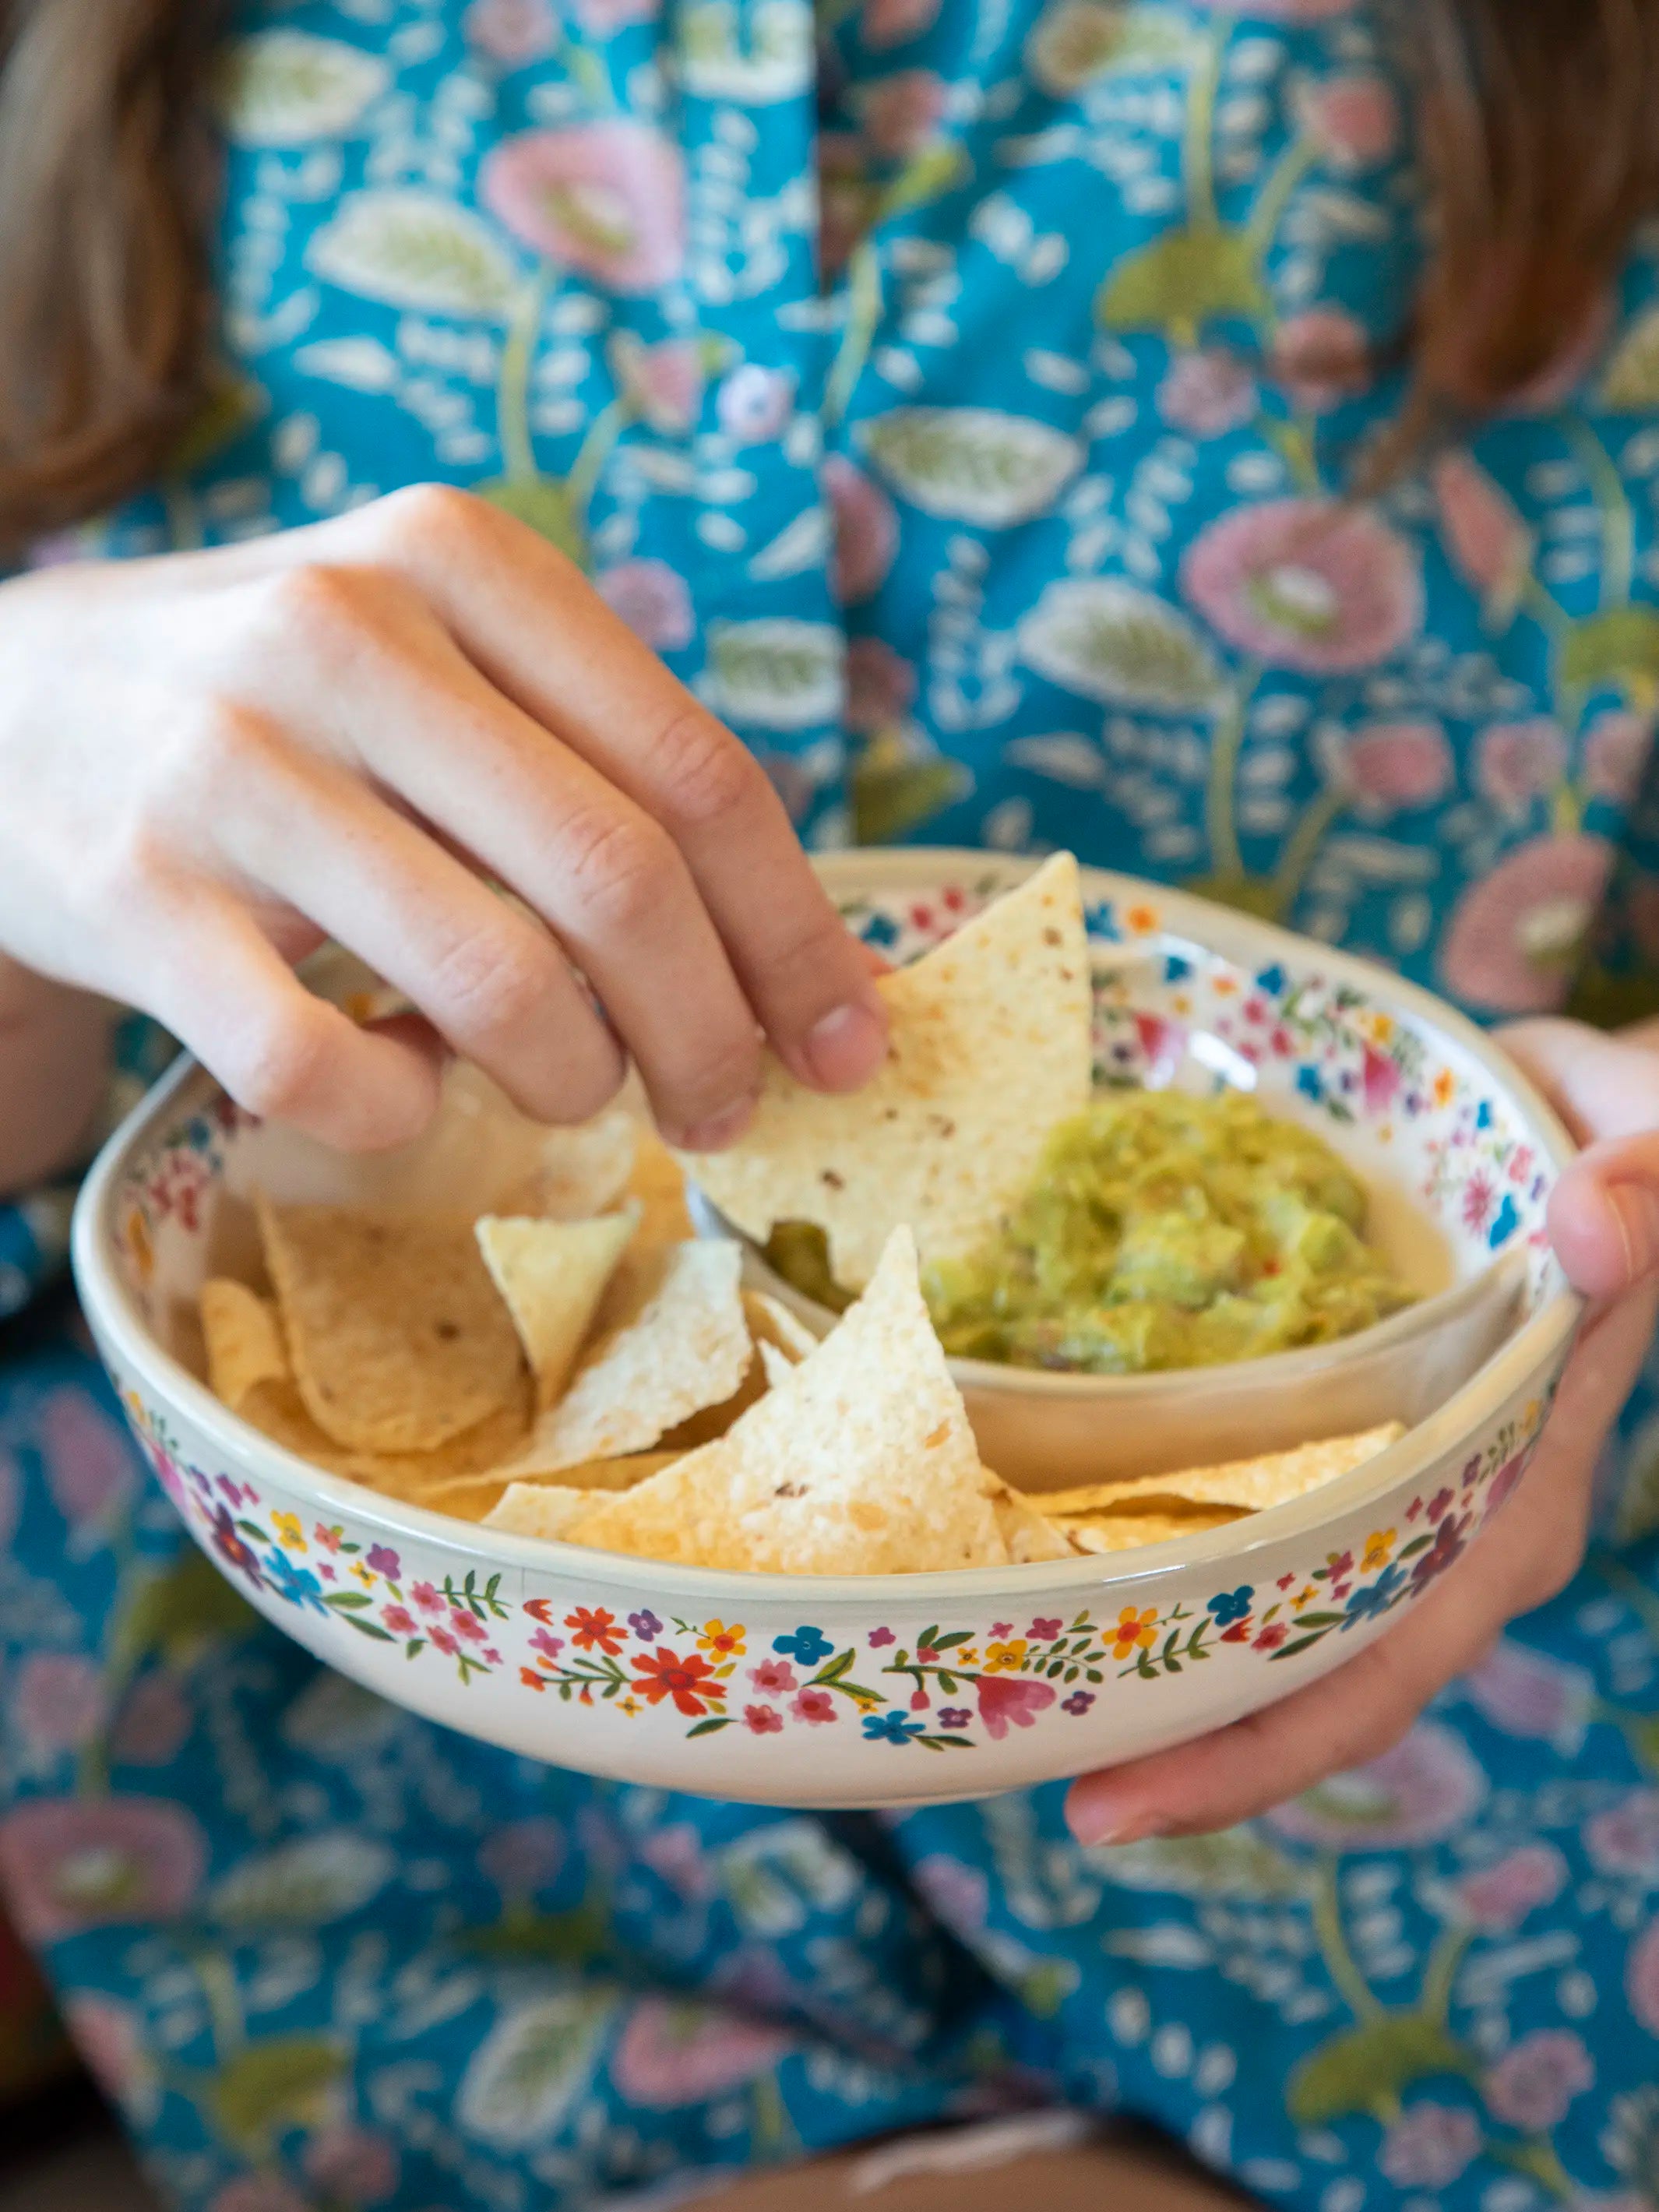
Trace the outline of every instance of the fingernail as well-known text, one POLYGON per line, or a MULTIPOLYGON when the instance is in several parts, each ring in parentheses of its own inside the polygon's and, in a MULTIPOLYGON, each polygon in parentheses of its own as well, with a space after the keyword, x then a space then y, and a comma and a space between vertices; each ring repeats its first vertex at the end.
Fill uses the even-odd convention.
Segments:
POLYGON ((880 1018, 868 1006, 854 1001, 836 1008, 819 1020, 805 1039, 804 1054, 813 1080, 828 1091, 854 1089, 873 1076, 886 1054, 886 1033, 880 1018))
POLYGON ((1629 1281, 1633 1286, 1659 1270, 1659 1194, 1645 1184, 1632 1182, 1611 1185, 1607 1194, 1625 1246, 1629 1281))
POLYGON ((683 1133, 678 1140, 679 1149, 691 1153, 713 1152, 724 1149, 743 1134, 753 1119, 757 1102, 756 1097, 750 1095, 683 1133))
POLYGON ((1077 1842, 1087 1846, 1119 1846, 1148 1840, 1169 1833, 1169 1825, 1164 1817, 1152 1809, 1126 1805, 1103 1796, 1097 1799, 1080 1794, 1066 1808, 1066 1820, 1077 1842))

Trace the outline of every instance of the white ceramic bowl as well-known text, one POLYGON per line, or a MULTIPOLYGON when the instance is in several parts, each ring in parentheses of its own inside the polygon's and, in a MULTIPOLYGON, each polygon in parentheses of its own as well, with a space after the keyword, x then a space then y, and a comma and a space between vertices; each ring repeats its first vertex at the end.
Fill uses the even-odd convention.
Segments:
MULTIPOLYGON (((201 1071, 185 1064, 161 1085, 107 1146, 83 1189, 74 1233, 76 1272, 88 1317, 143 1446, 201 1547, 262 1612, 327 1662, 401 1705, 514 1751, 592 1772, 745 1802, 813 1806, 893 1805, 983 1795, 1074 1773, 1193 1736, 1271 1702, 1352 1656, 1407 1609, 1474 1539, 1524 1468, 1569 1350, 1579 1312, 1542 1240, 1542 1204, 1570 1147, 1552 1117, 1480 1034, 1418 992, 1320 947, 1163 891, 1093 873, 1086 884, 1096 942, 1122 950, 1123 993, 1103 1002, 1103 1051, 1132 1078, 1173 1046, 1174 1006, 1136 1021, 1137 976, 1192 988, 1190 1035, 1214 1038, 1253 1066, 1283 1058, 1364 1121, 1385 1124, 1457 1244, 1527 1254, 1523 1307, 1496 1354, 1387 1454, 1313 1496, 1225 1530, 1132 1553, 989 1572, 866 1579, 714 1574, 508 1536, 397 1503, 322 1473, 266 1441, 216 1402, 192 1370, 191 1313, 203 1278, 238 1259, 253 1182, 317 1183, 289 1141, 239 1113, 201 1071), (1290 1007, 1297 1049, 1273 1051, 1290 1007)), ((824 873, 859 919, 903 955, 1006 880, 1006 863, 935 853, 838 857, 824 873)), ((332 1195, 386 1171, 330 1162, 332 1195)))

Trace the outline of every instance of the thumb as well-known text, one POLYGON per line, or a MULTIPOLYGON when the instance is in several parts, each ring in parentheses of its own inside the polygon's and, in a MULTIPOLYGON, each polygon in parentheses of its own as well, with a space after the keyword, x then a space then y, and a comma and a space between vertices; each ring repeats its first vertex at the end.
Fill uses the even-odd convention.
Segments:
POLYGON ((1649 1133, 1606 1140, 1580 1156, 1565 1172, 1551 1197, 1547 1220, 1553 1243, 1571 1282, 1583 1294, 1595 1299, 1614 1298, 1659 1274, 1659 1129, 1649 1133))

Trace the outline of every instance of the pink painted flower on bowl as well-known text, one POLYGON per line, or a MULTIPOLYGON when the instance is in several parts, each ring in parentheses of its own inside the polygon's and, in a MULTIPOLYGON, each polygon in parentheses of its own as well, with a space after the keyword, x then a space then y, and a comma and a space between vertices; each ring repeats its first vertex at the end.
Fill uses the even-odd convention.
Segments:
POLYGON ((690 644, 694 633, 695 617, 690 593, 684 579, 663 560, 647 557, 621 562, 597 574, 594 586, 600 597, 644 643, 659 653, 682 649, 690 644))
POLYGON ((751 1734, 760 1736, 781 1732, 784 1725, 782 1715, 774 1707, 762 1705, 745 1705, 744 1715, 744 1725, 751 1734))
POLYGON ((913 69, 872 82, 865 92, 860 118, 866 141, 879 155, 891 161, 907 161, 933 139, 945 114, 948 91, 945 81, 934 72, 913 69))
POLYGON ((190 1734, 193 1718, 190 1705, 179 1682, 167 1674, 156 1671, 140 1679, 130 1691, 115 1720, 110 1751, 116 1764, 155 1766, 167 1765, 175 1757, 190 1734))
POLYGON ((896 507, 884 492, 860 469, 842 454, 827 457, 823 468, 823 486, 830 505, 835 531, 834 585, 840 604, 849 606, 873 595, 886 580, 897 551, 899 528, 896 507))
POLYGON ((1349 741, 1346 754, 1346 776, 1361 801, 1384 811, 1425 808, 1443 800, 1451 787, 1454 775, 1454 757, 1442 726, 1432 720, 1371 724, 1358 731, 1349 741))
POLYGON ((1464 892, 1443 936, 1439 957, 1442 976, 1453 995, 1482 1012, 1518 1015, 1552 1012, 1563 1004, 1595 915, 1601 908, 1615 856, 1613 846, 1602 837, 1582 833, 1535 839, 1519 847, 1464 892))
POLYGON ((523 242, 562 267, 574 268, 614 291, 632 295, 653 291, 678 276, 684 264, 685 245, 684 179, 682 156, 672 140, 649 125, 621 118, 528 132, 505 140, 485 157, 478 188, 483 204, 523 242))
POLYGON ((1536 1843, 1518 1846, 1492 1865, 1468 1875, 1456 1884, 1453 1895, 1462 1913, 1477 1926, 1492 1931, 1513 1932, 1532 1911, 1554 1900, 1565 1886, 1569 1872, 1562 1854, 1553 1844, 1536 1843))
POLYGON ((832 1694, 825 1690, 810 1687, 802 1690, 792 1704, 791 1711, 796 1718, 809 1724, 820 1725, 835 1722, 838 1716, 832 1694))
POLYGON ((1220 349, 1179 355, 1167 371, 1157 391, 1158 414, 1171 426, 1200 440, 1221 436, 1250 421, 1258 410, 1259 396, 1255 380, 1248 367, 1236 356, 1220 349))
POLYGON ((1659 1789, 1635 1790, 1614 1806, 1594 1816, 1585 1828, 1585 1844, 1593 1863, 1602 1874, 1635 1879, 1646 1885, 1659 1886, 1659 1789))
POLYGON ((501 1825, 483 1840, 477 1853, 479 1869, 504 1895, 527 1897, 552 1884, 565 1862, 568 1846, 564 1824, 551 1816, 534 1815, 501 1825))
POLYGON ((702 411, 707 377, 704 349, 690 340, 665 340, 648 346, 630 331, 617 333, 609 348, 609 359, 619 387, 652 429, 665 436, 683 436, 696 426, 702 411))
POLYGON ((1568 2030, 1538 2030, 1522 2038, 1488 2069, 1482 2081, 1482 2092, 1489 2109, 1499 2120, 1528 2134, 1543 2134, 1559 2125, 1565 2118, 1573 2099, 1593 2087, 1596 2072, 1581 2038, 1568 2030))
POLYGON ((1422 580, 1413 551, 1403 538, 1370 509, 1314 499, 1287 498, 1237 508, 1210 526, 1189 549, 1182 564, 1187 596, 1230 644, 1266 664, 1321 676, 1358 672, 1386 660, 1420 629, 1424 611, 1422 580))
POLYGON ((1529 578, 1534 550, 1533 536, 1515 503, 1488 472, 1465 451, 1442 455, 1432 465, 1431 480, 1439 514, 1442 538, 1449 560, 1461 578, 1481 595, 1488 626, 1498 631, 1506 629, 1517 610, 1529 578))
POLYGON ((1289 1838, 1340 1851, 1378 1850, 1415 1847, 1440 1838, 1458 1827, 1481 1799, 1485 1784, 1480 1770, 1460 1739, 1443 1724, 1420 1720, 1401 1742, 1374 1762, 1331 1778, 1266 1815, 1270 1826, 1289 1838))
POLYGON ((1549 1741, 1564 1755, 1571 1755, 1581 1746, 1595 1704, 1594 1683, 1586 1673, 1556 1660, 1506 1636, 1462 1679, 1462 1690, 1489 1724, 1514 1737, 1549 1741))
POLYGON ((1297 407, 1315 413, 1325 412, 1369 390, 1373 380, 1369 337, 1358 320, 1341 309, 1317 307, 1285 319, 1276 333, 1268 366, 1272 375, 1297 407))
POLYGON ((36 1753, 51 1753, 76 1749, 92 1739, 103 1718, 105 1698, 100 1675, 90 1662, 79 1655, 36 1652, 25 1660, 12 1690, 12 1712, 23 1738, 36 1753))
POLYGON ((1523 815, 1534 801, 1547 798, 1559 782, 1567 765, 1568 748, 1564 733, 1555 722, 1542 716, 1524 720, 1491 725, 1481 734, 1476 751, 1475 782, 1483 793, 1506 811, 1523 815))
POLYGON ((912 40, 931 28, 939 17, 943 0, 865 0, 859 26, 864 44, 875 52, 912 40))
POLYGON ((741 444, 769 443, 779 437, 789 421, 793 410, 797 380, 793 373, 747 362, 732 371, 721 382, 716 396, 716 414, 723 430, 741 444))
POLYGON ((161 2086, 158 2071, 147 2050, 138 2014, 129 2006, 96 1992, 70 1992, 62 2000, 65 2023, 82 2060, 106 2094, 135 2123, 143 2125, 153 2119, 160 2105, 161 2086))
POLYGON ((1583 753, 1585 781, 1591 793, 1624 808, 1634 803, 1653 747, 1654 725, 1650 717, 1630 711, 1608 710, 1597 716, 1586 732, 1583 753))
POLYGON ((1427 2190, 1448 2188, 1461 2177, 1480 2153, 1482 2132, 1474 2114, 1465 2109, 1423 2101, 1405 2108, 1389 2124, 1378 2155, 1378 2166, 1386 2178, 1399 2188, 1427 2190))
POLYGON ((980 1715, 992 1740, 998 1741, 1004 1740, 1011 1725, 1027 1729, 1035 1725, 1036 1716, 1054 1704, 1057 1693, 1048 1682, 1008 1674, 984 1674, 977 1677, 975 1684, 980 1715))
POLYGON ((1638 1936, 1631 1950, 1626 1967, 1626 1985, 1632 2014, 1648 2033, 1659 2038, 1659 1921, 1654 1921, 1638 1936))
POLYGON ((784 1660, 768 1658, 749 1670, 749 1679, 757 1689, 768 1696, 784 1696, 799 1686, 793 1667, 784 1660))
POLYGON ((194 1817, 181 1807, 160 1800, 124 1796, 100 1800, 37 1799, 23 1803, 0 1822, 0 1875, 17 1931, 29 1942, 49 1943, 91 1927, 170 1919, 181 1913, 199 1887, 206 1863, 206 1841, 194 1817))
POLYGON ((1331 167, 1353 172, 1375 168, 1389 160, 1399 148, 1401 120, 1398 100, 1388 79, 1372 71, 1357 71, 1316 80, 1306 88, 1298 103, 1301 124, 1331 167))
POLYGON ((388 2135, 353 2124, 341 2124, 324 2129, 307 2143, 302 2162, 306 2177, 320 2195, 333 2202, 356 2208, 380 2203, 396 2193, 399 2177, 399 2157, 397 2144, 388 2135))
POLYGON ((914 702, 917 687, 916 670, 882 639, 865 637, 854 639, 848 647, 846 665, 848 691, 847 713, 849 727, 861 735, 876 735, 903 721, 914 702))
POLYGON ((771 2069, 790 2049, 790 2038, 776 2028, 703 2005, 648 1996, 637 2002, 614 2051, 610 2069, 621 2094, 630 2102, 657 2111, 696 2105, 733 2090, 771 2069))
POLYGON ((465 33, 472 45, 506 69, 516 69, 550 54, 558 44, 562 27, 552 0, 472 0, 464 20, 465 33))
POLYGON ((60 1513, 77 1528, 99 1520, 127 1497, 137 1473, 134 1449, 126 1431, 96 1407, 81 1389, 66 1387, 48 1392, 35 1407, 34 1425, 52 1498, 60 1513))

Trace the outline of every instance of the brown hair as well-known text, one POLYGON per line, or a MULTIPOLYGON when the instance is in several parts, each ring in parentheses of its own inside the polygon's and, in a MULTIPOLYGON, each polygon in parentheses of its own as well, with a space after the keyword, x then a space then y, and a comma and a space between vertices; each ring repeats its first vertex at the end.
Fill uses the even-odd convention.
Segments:
MULTIPOLYGON (((222 22, 219 0, 0 0, 0 544, 15 542, 91 512, 155 475, 207 394, 212 320, 207 242, 215 192, 206 82, 222 22)), ((1589 330, 1639 221, 1659 210, 1659 0, 1406 0, 1409 46, 1420 60, 1423 130, 1436 193, 1436 247, 1411 335, 1417 378, 1411 417, 1419 432, 1439 416, 1486 413, 1522 392, 1589 330)))

